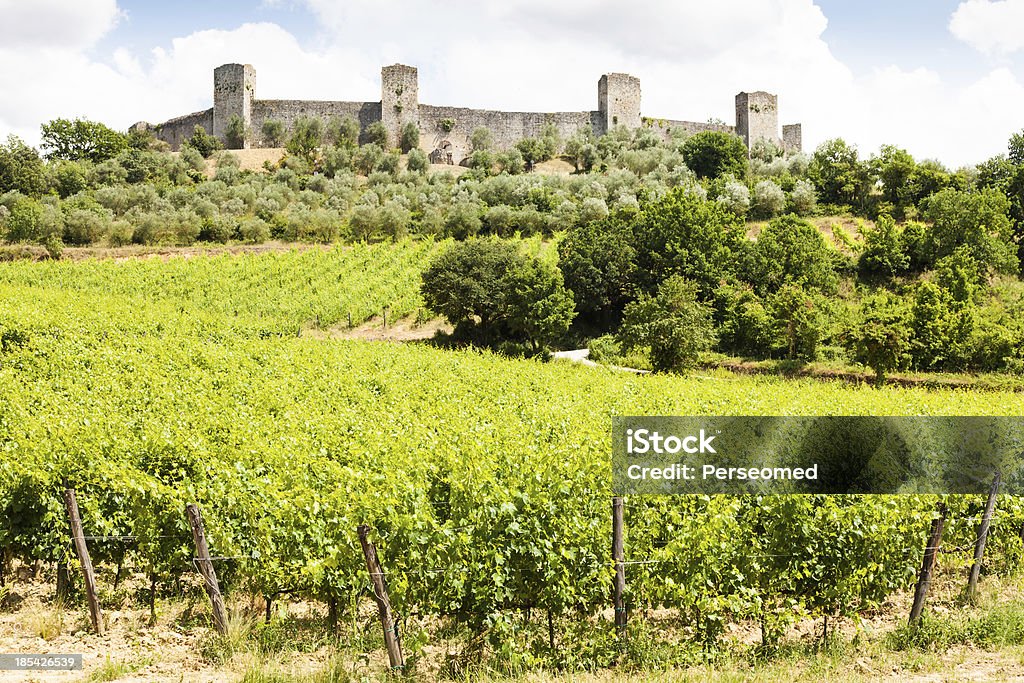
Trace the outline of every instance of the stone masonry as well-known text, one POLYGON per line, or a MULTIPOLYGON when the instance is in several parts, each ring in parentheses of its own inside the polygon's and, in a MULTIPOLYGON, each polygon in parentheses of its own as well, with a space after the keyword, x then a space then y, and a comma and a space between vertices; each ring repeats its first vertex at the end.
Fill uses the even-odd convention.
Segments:
POLYGON ((598 80, 598 109, 594 111, 559 112, 508 112, 428 105, 419 103, 417 68, 399 64, 384 67, 381 72, 381 101, 371 102, 255 99, 255 71, 252 65, 226 64, 214 69, 213 108, 176 118, 154 126, 143 122, 135 125, 151 129, 158 138, 178 149, 198 124, 226 143, 227 122, 238 115, 246 126, 245 147, 267 147, 262 135, 263 124, 270 120, 279 121, 289 130, 301 116, 325 119, 352 117, 364 132, 371 123, 383 122, 392 146, 398 146, 402 127, 409 122, 419 126, 421 147, 435 162, 460 164, 469 154, 471 132, 479 126, 490 129, 496 149, 509 149, 521 138, 539 136, 546 125, 553 125, 564 139, 586 129, 597 137, 620 125, 632 129, 647 125, 666 137, 679 128, 690 134, 708 130, 729 132, 740 136, 749 147, 761 139, 770 140, 789 152, 801 151, 802 131, 800 124, 784 125, 779 136, 777 95, 761 91, 736 95, 736 125, 642 117, 640 79, 624 73, 608 73, 598 80))
POLYGON ((214 70, 214 98, 212 134, 221 140, 225 141, 228 124, 233 116, 239 116, 247 129, 251 127, 251 112, 255 86, 255 71, 252 65, 232 64, 225 64, 214 70))

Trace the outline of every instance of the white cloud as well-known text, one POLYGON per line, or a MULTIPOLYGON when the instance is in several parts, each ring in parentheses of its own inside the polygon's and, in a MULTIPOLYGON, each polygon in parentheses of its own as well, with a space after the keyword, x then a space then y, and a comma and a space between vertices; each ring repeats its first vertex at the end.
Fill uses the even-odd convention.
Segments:
POLYGON ((950 17, 949 28, 955 37, 986 54, 1008 54, 1024 48, 1024 0, 967 0, 959 5, 950 17))
POLYGON ((937 157, 949 165, 977 162, 1003 150, 1009 134, 1020 127, 1012 112, 1024 110, 1024 87, 1006 68, 979 75, 969 87, 951 87, 935 69, 891 67, 857 75, 834 56, 823 36, 828 21, 812 0, 725 0, 715 4, 565 0, 507 0, 503 4, 432 0, 351 0, 345 3, 304 0, 319 21, 320 36, 302 41, 274 23, 249 23, 230 30, 199 30, 141 55, 115 48, 110 55, 94 56, 88 48, 120 16, 115 5, 107 11, 107 28, 83 30, 83 38, 60 45, 42 40, 18 47, 0 44, 0 137, 12 131, 36 143, 40 123, 56 117, 86 116, 123 128, 140 119, 155 122, 212 106, 212 69, 226 62, 252 63, 257 73, 256 94, 259 98, 378 100, 380 66, 400 61, 419 67, 421 103, 527 111, 578 111, 596 108, 597 80, 603 72, 626 71, 642 79, 644 115, 702 121, 712 117, 734 121, 734 95, 741 90, 768 90, 779 95, 780 123, 803 122, 805 147, 811 149, 828 137, 845 137, 868 155, 884 143, 900 144, 919 157, 937 157))
POLYGON ((93 45, 115 26, 121 15, 115 0, 0 0, 0 44, 5 48, 24 48, 57 47, 64 49, 84 48, 93 45))

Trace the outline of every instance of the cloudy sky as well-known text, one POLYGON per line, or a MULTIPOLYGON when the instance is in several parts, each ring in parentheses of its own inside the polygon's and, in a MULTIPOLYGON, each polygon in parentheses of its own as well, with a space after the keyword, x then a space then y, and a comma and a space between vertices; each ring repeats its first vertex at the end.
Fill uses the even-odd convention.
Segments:
POLYGON ((834 136, 855 143, 866 157, 887 142, 903 146, 919 158, 936 158, 951 166, 974 163, 1004 151, 1008 136, 1024 127, 1024 0, 860 0, 718 0, 711 2, 632 0, 344 0, 284 0, 153 3, 131 0, 0 0, 0 138, 13 133, 35 145, 41 123, 56 117, 89 117, 122 129, 139 119, 155 122, 212 106, 212 68, 226 62, 247 62, 257 69, 257 98, 380 100, 379 67, 398 61, 419 67, 421 103, 515 110, 588 110, 596 108, 596 82, 602 73, 624 70, 641 78, 644 115, 702 121, 712 117, 734 122, 733 97, 740 90, 768 90, 779 94, 781 123, 803 122, 805 149, 834 136))

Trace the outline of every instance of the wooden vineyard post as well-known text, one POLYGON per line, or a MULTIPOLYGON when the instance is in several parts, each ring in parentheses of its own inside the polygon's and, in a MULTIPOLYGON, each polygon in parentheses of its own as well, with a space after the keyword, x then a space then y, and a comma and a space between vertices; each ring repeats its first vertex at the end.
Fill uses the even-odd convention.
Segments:
POLYGON ((978 530, 973 563, 971 568, 967 590, 967 596, 969 600, 974 600, 980 575, 981 566, 988 534, 997 499, 997 495, 1001 482, 1001 474, 997 471, 994 476, 987 500, 985 511, 978 530))
POLYGON ((195 561, 196 566, 203 578, 205 588, 211 600, 215 629, 222 635, 227 634, 227 616, 224 601, 210 556, 200 511, 195 504, 188 504, 185 509, 192 531, 197 553, 195 561))
POLYGON ((912 627, 920 622, 924 604, 931 580, 931 574, 933 570, 943 533, 947 511, 944 503, 940 503, 938 508, 939 516, 933 520, 926 548, 924 552, 922 564, 914 596, 909 622, 912 627))
POLYGON ((612 532, 613 538, 612 549, 613 559, 615 566, 614 595, 614 616, 616 629, 620 641, 624 646, 626 639, 628 614, 625 606, 624 597, 626 584, 625 579, 624 550, 624 525, 623 498, 618 496, 613 498, 612 532))
POLYGON ((104 625, 96 590, 94 569, 92 564, 84 534, 74 489, 67 488, 64 492, 64 499, 69 518, 74 547, 81 566, 90 614, 91 621, 95 632, 101 636, 104 632, 104 625))
POLYGON ((385 642, 392 671, 400 671, 404 669, 404 662, 398 637, 397 627, 392 611, 375 547, 368 537, 370 527, 364 524, 358 526, 357 530, 364 555, 383 629, 385 642))

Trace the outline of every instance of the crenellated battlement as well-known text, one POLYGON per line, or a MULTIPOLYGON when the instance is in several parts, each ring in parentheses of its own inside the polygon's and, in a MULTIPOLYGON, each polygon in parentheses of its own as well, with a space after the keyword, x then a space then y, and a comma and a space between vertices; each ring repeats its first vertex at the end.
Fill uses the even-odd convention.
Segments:
POLYGON ((300 100, 259 100, 255 98, 255 68, 247 64, 225 64, 214 70, 213 108, 153 125, 140 122, 176 149, 190 136, 195 125, 201 125, 227 144, 229 122, 237 116, 247 132, 242 147, 268 147, 261 131, 266 120, 280 121, 288 130, 299 117, 354 118, 363 130, 372 123, 383 122, 391 144, 397 147, 403 126, 413 122, 420 130, 420 147, 435 160, 458 164, 469 155, 471 132, 480 126, 489 129, 496 149, 508 149, 524 137, 538 137, 546 125, 554 125, 564 139, 584 128, 597 137, 620 125, 632 129, 647 125, 667 137, 677 128, 692 134, 704 130, 728 131, 742 137, 749 148, 759 140, 770 140, 788 152, 800 151, 802 142, 801 124, 784 125, 780 137, 777 95, 761 91, 736 94, 736 125, 682 121, 642 116, 640 79, 625 73, 607 73, 598 80, 598 107, 596 111, 558 112, 511 112, 427 105, 419 102, 418 72, 415 67, 397 64, 381 68, 381 101, 375 102, 300 100))

